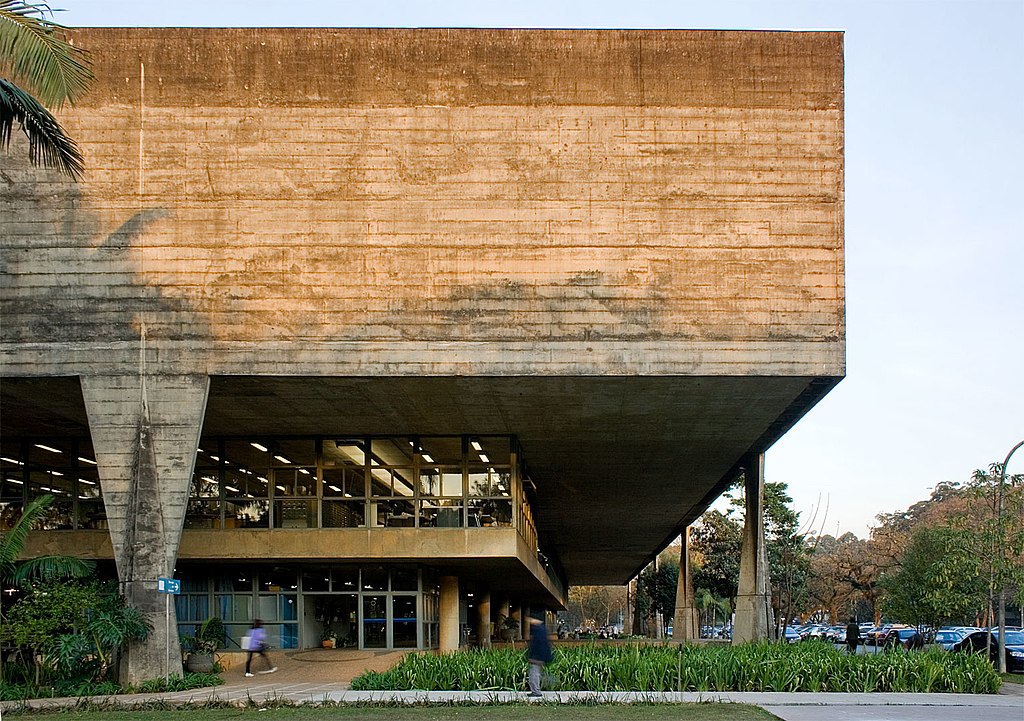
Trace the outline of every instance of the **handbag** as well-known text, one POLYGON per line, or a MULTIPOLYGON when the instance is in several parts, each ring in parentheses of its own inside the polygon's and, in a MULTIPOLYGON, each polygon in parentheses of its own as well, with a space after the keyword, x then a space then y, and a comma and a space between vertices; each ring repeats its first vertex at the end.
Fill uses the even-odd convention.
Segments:
POLYGON ((254 650, 251 648, 252 644, 252 640, 251 635, 247 634, 242 636, 241 642, 241 646, 242 650, 249 651, 254 650))

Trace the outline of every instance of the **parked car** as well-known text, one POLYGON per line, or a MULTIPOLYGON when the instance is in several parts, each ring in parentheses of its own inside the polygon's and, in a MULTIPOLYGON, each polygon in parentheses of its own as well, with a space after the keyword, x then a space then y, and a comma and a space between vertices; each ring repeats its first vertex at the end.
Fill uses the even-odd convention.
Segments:
POLYGON ((897 635, 901 629, 907 629, 912 628, 905 624, 885 624, 874 636, 874 645, 879 646, 884 646, 890 641, 890 637, 897 635))
MULTIPOLYGON (((984 630, 969 633, 951 648, 954 652, 984 653, 988 644, 990 661, 995 663, 998 657, 998 632, 994 633, 984 630), (992 639, 989 645, 989 635, 992 639)), ((1007 629, 1006 634, 1006 660, 1007 670, 1012 673, 1024 673, 1024 631, 1007 629)))
POLYGON ((885 637, 884 645, 889 648, 900 646, 908 650, 914 650, 923 648, 925 643, 923 634, 917 629, 912 627, 895 629, 885 637))
POLYGON ((787 643, 795 643, 803 639, 802 637, 797 629, 791 626, 786 626, 783 632, 783 640, 787 643))
POLYGON ((934 637, 934 644, 940 646, 945 650, 953 650, 953 646, 964 638, 964 633, 955 629, 947 629, 943 628, 938 630, 934 637))

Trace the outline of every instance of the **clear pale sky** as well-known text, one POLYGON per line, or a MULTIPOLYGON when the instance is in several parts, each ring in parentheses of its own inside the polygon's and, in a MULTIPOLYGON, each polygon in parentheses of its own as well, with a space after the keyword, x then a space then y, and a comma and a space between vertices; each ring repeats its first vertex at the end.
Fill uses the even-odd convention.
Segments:
MULTIPOLYGON (((900 510, 926 497, 936 482, 966 480, 974 469, 1001 460, 1024 435, 1024 191, 1024 4, 1023 0, 753 1, 706 0, 520 1, 347 2, 173 1, 54 0, 60 22, 73 26, 305 26, 791 29, 838 29, 846 31, 846 224, 848 377, 766 454, 766 479, 787 482, 802 517, 824 532, 851 531, 863 538, 877 513, 900 510)), ((1010 473, 1024 473, 1024 448, 1009 463, 1010 473)))

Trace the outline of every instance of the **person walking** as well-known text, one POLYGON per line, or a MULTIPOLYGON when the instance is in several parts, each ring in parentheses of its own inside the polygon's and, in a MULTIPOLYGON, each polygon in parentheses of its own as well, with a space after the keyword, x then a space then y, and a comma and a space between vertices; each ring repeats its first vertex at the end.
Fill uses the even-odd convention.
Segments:
POLYGON ((529 621, 530 627, 530 636, 528 652, 529 669, 528 680, 530 697, 541 697, 541 677, 544 666, 552 660, 553 655, 546 627, 543 618, 544 611, 539 611, 531 614, 529 621))
POLYGON ((258 655, 262 657, 267 667, 265 671, 260 671, 260 673, 272 673, 276 671, 277 667, 273 665, 266 652, 269 646, 266 641, 266 632, 263 626, 262 619, 254 619, 252 627, 247 637, 248 641, 246 649, 248 653, 245 668, 245 677, 253 677, 252 668, 252 661, 254 656, 258 655))
POLYGON ((850 620, 846 628, 846 638, 847 650, 849 654, 856 654, 860 639, 860 629, 855 619, 850 619, 850 620))

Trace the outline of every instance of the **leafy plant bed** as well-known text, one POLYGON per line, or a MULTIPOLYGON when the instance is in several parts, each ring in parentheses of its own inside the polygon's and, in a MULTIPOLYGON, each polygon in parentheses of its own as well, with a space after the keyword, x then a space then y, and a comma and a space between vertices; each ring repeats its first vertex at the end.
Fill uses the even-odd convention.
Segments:
POLYGON ((218 674, 187 673, 183 676, 173 674, 170 679, 158 678, 145 681, 137 686, 122 687, 113 681, 97 682, 73 682, 47 686, 0 683, 0 701, 24 700, 36 698, 104 696, 124 694, 172 692, 222 685, 224 681, 218 674))
MULTIPOLYGON (((850 656, 823 642, 792 645, 761 643, 733 647, 648 645, 560 647, 547 670, 559 680, 559 690, 620 691, 942 692, 957 693, 996 693, 1002 680, 989 664, 980 657, 938 650, 850 656)), ((439 655, 427 653, 410 654, 388 672, 367 672, 352 681, 353 690, 525 690, 528 664, 521 650, 491 649, 439 655)))

